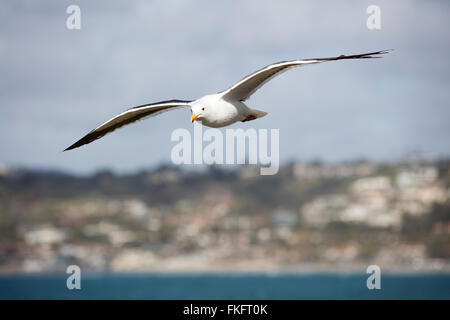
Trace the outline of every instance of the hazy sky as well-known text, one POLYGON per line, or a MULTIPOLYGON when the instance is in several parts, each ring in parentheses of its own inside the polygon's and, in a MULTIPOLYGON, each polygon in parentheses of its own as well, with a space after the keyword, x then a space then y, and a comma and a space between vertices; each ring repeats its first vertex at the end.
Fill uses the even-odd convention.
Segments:
POLYGON ((268 83, 248 101, 247 105, 269 112, 268 116, 257 121, 234 124, 233 128, 280 128, 281 162, 292 159, 338 161, 360 158, 379 160, 397 159, 415 150, 435 155, 448 155, 450 150, 450 37, 450 2, 444 1, 133 1, 0 1, 0 163, 88 172, 101 168, 129 171, 152 166, 170 160, 170 150, 176 144, 170 141, 170 133, 177 128, 192 128, 189 109, 175 110, 121 129, 87 146, 65 153, 60 152, 99 124, 132 106, 173 98, 191 99, 226 89, 244 76, 270 63, 299 58, 325 57, 394 48, 394 52, 381 59, 333 62, 291 70, 268 83), (68 30, 66 7, 75 3, 81 7, 81 30, 68 30), (381 30, 368 30, 366 8, 373 3, 381 8, 381 30))

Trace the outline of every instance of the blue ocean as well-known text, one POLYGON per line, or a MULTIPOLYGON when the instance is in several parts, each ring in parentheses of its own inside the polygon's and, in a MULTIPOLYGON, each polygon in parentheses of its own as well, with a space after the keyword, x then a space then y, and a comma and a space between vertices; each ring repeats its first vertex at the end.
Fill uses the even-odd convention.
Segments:
POLYGON ((450 274, 383 274, 381 278, 381 288, 369 290, 366 285, 368 274, 181 274, 122 274, 100 273, 83 273, 81 277, 81 289, 69 290, 66 285, 68 275, 64 274, 53 275, 49 274, 17 275, 6 275, 0 276, 0 299, 157 299, 450 299, 450 274))

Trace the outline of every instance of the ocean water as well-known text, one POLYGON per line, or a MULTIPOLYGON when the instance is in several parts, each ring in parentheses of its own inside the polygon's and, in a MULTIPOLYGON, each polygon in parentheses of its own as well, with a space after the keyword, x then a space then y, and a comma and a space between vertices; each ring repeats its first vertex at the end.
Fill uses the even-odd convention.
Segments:
POLYGON ((210 274, 122 274, 100 273, 81 273, 81 290, 67 290, 66 282, 68 275, 64 274, 52 275, 48 274, 16 275, 0 276, 0 300, 11 299, 450 299, 450 274, 381 274, 381 289, 369 290, 366 285, 368 274, 210 274))

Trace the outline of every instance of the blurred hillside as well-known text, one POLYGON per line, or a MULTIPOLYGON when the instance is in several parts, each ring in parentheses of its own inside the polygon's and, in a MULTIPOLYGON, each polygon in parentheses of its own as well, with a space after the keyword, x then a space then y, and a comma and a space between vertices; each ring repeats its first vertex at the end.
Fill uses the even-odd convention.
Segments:
POLYGON ((120 176, 106 170, 86 178, 62 173, 0 167, 0 272, 34 272, 64 270, 72 263, 89 270, 110 271, 213 271, 226 270, 249 271, 278 270, 364 270, 368 264, 378 264, 381 268, 396 270, 450 270, 450 161, 415 161, 402 163, 380 164, 358 162, 327 165, 319 163, 292 163, 281 168, 276 176, 259 176, 259 169, 246 166, 231 170, 212 167, 204 171, 188 171, 165 165, 155 170, 120 176))

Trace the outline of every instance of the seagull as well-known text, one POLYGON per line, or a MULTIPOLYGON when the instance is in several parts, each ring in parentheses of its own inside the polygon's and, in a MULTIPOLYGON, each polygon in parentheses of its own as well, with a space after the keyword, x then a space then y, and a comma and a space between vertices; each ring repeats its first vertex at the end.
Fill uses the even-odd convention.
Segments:
POLYGON ((277 62, 269 65, 245 77, 230 88, 219 93, 206 95, 196 100, 189 101, 176 99, 146 104, 131 108, 105 122, 93 130, 63 151, 71 150, 92 142, 121 127, 145 118, 151 117, 167 111, 182 108, 190 108, 191 112, 191 122, 198 121, 203 125, 214 128, 224 127, 240 121, 245 122, 254 120, 265 116, 267 113, 263 111, 250 108, 244 103, 253 93, 270 80, 291 68, 331 61, 354 59, 381 58, 379 55, 385 54, 393 49, 385 50, 361 54, 351 55, 341 55, 336 57, 307 59, 277 62))

